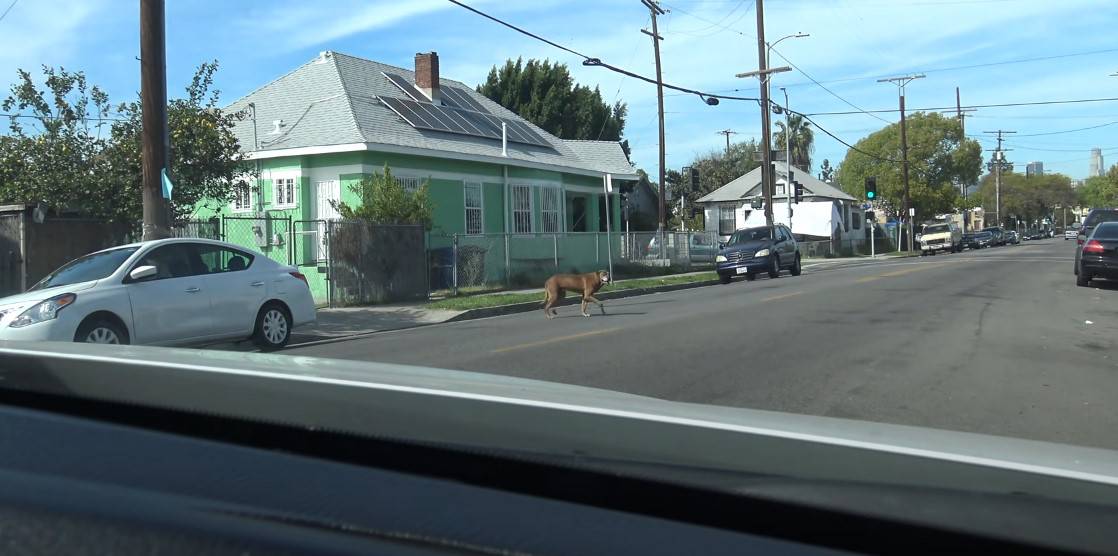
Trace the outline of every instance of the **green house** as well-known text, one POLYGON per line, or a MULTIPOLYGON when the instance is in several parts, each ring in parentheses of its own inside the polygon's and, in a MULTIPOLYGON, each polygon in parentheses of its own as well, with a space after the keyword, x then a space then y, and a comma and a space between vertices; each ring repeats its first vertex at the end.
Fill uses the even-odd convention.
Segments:
POLYGON ((605 231, 607 209, 613 223, 619 222, 618 186, 607 197, 602 186, 608 173, 614 182, 638 179, 620 144, 612 141, 574 141, 558 139, 483 96, 464 83, 439 77, 439 59, 435 52, 416 54, 412 70, 329 51, 232 103, 227 109, 247 114, 234 131, 260 173, 253 187, 238 193, 227 207, 203 202, 196 214, 198 218, 226 217, 224 235, 228 241, 248 244, 277 259, 317 269, 305 270, 317 300, 326 300, 321 222, 339 217, 330 201, 358 202, 350 186, 387 166, 406 189, 428 184, 434 207, 434 220, 428 243, 431 250, 446 246, 453 235, 485 237, 489 234, 534 235, 605 231))

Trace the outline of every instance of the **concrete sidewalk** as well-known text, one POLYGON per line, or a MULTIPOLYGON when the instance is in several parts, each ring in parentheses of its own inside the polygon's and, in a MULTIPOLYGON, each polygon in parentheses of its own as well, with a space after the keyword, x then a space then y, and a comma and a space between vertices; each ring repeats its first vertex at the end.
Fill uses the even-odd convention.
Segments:
POLYGON ((444 322, 462 313, 456 310, 429 309, 420 304, 394 304, 362 307, 330 308, 318 309, 316 323, 297 328, 292 336, 292 343, 313 340, 335 338, 444 322))

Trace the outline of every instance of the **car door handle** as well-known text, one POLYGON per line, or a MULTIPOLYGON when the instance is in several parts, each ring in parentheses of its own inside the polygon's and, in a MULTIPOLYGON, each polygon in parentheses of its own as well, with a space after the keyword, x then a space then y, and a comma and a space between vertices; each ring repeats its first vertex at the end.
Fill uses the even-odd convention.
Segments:
POLYGON ((262 281, 255 281, 257 282, 252 282, 250 285, 253 287, 260 287, 264 285, 264 282, 262 281))
POLYGON ((200 291, 200 288, 196 287, 190 287, 185 289, 185 292, 190 293, 196 293, 200 291))

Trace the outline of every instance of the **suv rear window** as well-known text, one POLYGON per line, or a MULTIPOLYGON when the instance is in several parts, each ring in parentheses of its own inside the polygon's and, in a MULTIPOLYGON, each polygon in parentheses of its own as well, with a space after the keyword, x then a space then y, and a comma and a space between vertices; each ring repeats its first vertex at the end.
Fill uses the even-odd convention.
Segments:
POLYGON ((1098 210, 1090 213, 1084 224, 1084 228, 1091 228, 1102 222, 1118 221, 1118 210, 1098 210))
POLYGON ((1105 222, 1094 230, 1092 237, 1098 239, 1118 239, 1118 222, 1111 221, 1109 222, 1105 222))

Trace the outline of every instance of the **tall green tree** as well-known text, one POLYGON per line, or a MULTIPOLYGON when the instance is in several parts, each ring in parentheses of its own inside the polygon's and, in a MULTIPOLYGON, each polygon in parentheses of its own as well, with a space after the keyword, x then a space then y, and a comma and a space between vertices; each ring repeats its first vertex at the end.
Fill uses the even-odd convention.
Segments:
POLYGON ((433 207, 429 194, 429 185, 425 181, 416 192, 407 192, 404 188, 392 175, 389 167, 386 163, 382 173, 376 173, 350 186, 350 190, 359 196, 360 204, 356 207, 352 207, 345 203, 332 201, 334 207, 344 219, 363 219, 382 224, 423 224, 429 228, 433 219, 433 207))
POLYGON ((997 218, 999 225, 1013 226, 1013 219, 1019 219, 1028 223, 1050 216, 1054 213, 1055 206, 1073 206, 1077 200, 1077 195, 1072 187, 1070 178, 1060 174, 1047 174, 1030 177, 1020 173, 1003 173, 1001 177, 1000 196, 1001 215, 996 215, 997 201, 997 189, 994 176, 990 174, 985 175, 980 183, 978 191, 979 199, 986 214, 991 218, 997 218))
MULTIPOLYGON (((699 170, 699 187, 691 187, 690 176, 681 175, 676 182, 671 179, 667 180, 669 186, 673 186, 673 196, 678 199, 678 195, 684 195, 688 207, 698 207, 696 201, 700 198, 760 166, 759 148, 755 140, 733 143, 728 150, 712 150, 706 154, 697 157, 688 165, 699 170)), ((673 171, 668 171, 670 178, 673 171)))
MULTIPOLYGON (((575 83, 566 65, 545 60, 529 59, 526 63, 519 57, 515 62, 510 59, 501 67, 493 66, 485 82, 477 87, 477 91, 559 138, 568 139, 621 141, 627 114, 627 105, 619 101, 611 105, 604 101, 597 86, 593 88, 575 83)), ((629 153, 627 141, 622 141, 625 152, 629 153)))
POLYGON ((791 147, 791 161, 793 166, 806 171, 810 174, 811 170, 812 156, 814 152, 814 133, 809 122, 802 116, 793 114, 789 116, 787 124, 783 119, 777 119, 776 124, 779 129, 775 136, 776 149, 786 149, 786 137, 790 134, 792 140, 791 147))
MULTIPOLYGON (((978 142, 964 137, 958 121, 938 114, 917 112, 908 117, 907 122, 910 198, 918 219, 924 219, 959 208, 960 198, 957 184, 975 183, 982 169, 981 147, 978 142)), ((899 124, 891 124, 855 143, 856 150, 850 149, 836 172, 839 186, 850 195, 860 198, 864 196, 864 181, 866 177, 876 177, 880 203, 888 213, 895 216, 903 207, 903 187, 899 124)))
MULTIPOLYGON (((142 174, 140 156, 141 113, 139 100, 119 105, 114 112, 106 94, 96 86, 89 85, 84 73, 43 67, 44 82, 39 85, 28 71, 18 70, 16 82, 0 106, 6 112, 21 115, 9 119, 7 133, 0 138, 0 202, 42 202, 53 214, 68 213, 135 224, 142 220, 142 174)), ((228 114, 217 108, 218 91, 211 89, 217 62, 200 65, 184 97, 170 101, 168 111, 171 153, 169 173, 175 184, 172 205, 175 218, 188 217, 202 199, 210 199, 224 206, 238 183, 246 180, 245 156, 231 131, 240 114, 228 114)))
POLYGON ((1084 207, 1103 207, 1118 206, 1118 165, 1113 165, 1105 175, 1088 178, 1078 191, 1079 202, 1084 207))

